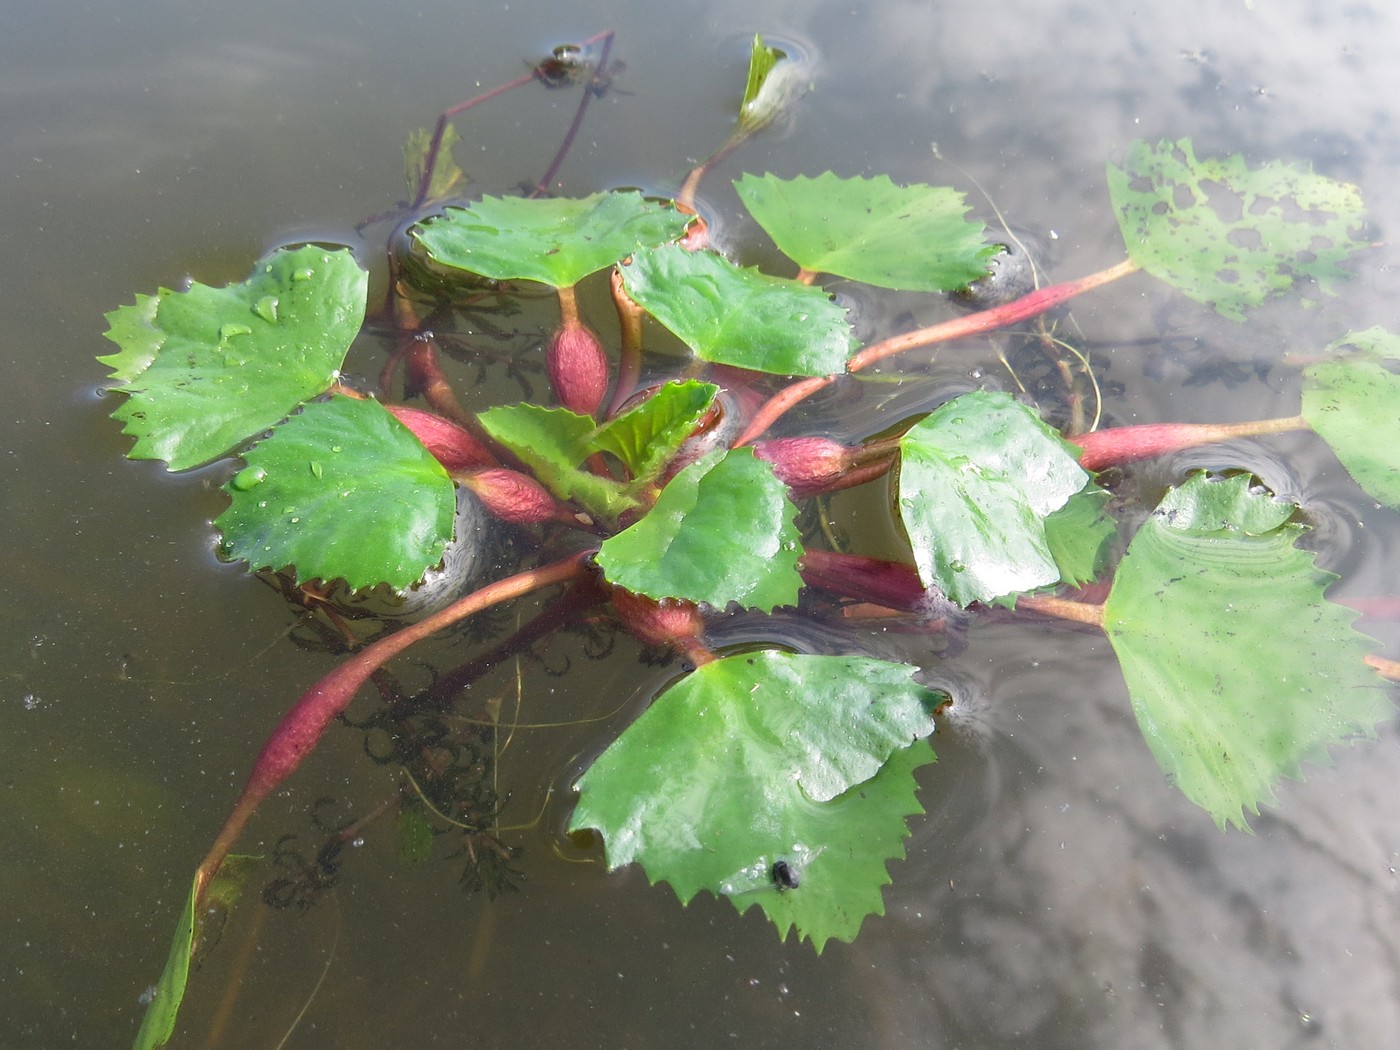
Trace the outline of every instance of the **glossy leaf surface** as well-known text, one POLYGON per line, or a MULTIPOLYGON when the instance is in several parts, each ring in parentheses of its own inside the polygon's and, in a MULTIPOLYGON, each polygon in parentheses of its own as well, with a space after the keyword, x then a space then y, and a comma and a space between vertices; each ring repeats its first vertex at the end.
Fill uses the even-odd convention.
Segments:
POLYGON ((987 275, 988 260, 999 250, 985 241, 983 224, 966 220, 967 206, 963 194, 950 188, 924 185, 898 186, 886 176, 871 178, 842 178, 828 172, 814 178, 781 179, 772 175, 744 175, 734 186, 749 211, 783 252, 808 271, 838 275, 875 286, 914 291, 952 291, 987 275))
POLYGON ((1056 583, 1062 575, 1047 541, 1045 519, 1084 486, 1089 477, 1077 464, 1077 452, 1031 410, 1005 394, 975 391, 948 402, 905 433, 900 442, 899 511, 922 583, 937 587, 961 606, 1056 583))
POLYGON ((770 464, 755 457, 751 447, 727 451, 719 449, 684 469, 669 481, 646 516, 622 532, 604 541, 596 558, 609 582, 654 599, 682 598, 723 608, 731 602, 765 611, 795 603, 802 581, 796 565, 801 554, 800 537, 793 523, 796 513, 785 485, 775 477, 770 464))
POLYGON ((479 415, 479 422, 492 437, 510 450, 531 468, 538 480, 561 500, 574 500, 601 518, 612 520, 635 504, 618 483, 578 467, 595 450, 590 440, 598 427, 592 418, 560 408, 547 408, 527 403, 493 408, 479 415))
POLYGON ((852 940, 866 915, 883 913, 880 887, 889 882, 885 861, 902 855, 906 816, 919 812, 912 772, 934 758, 927 741, 938 696, 911 681, 911 667, 860 657, 816 656, 760 651, 726 657, 703 666, 670 688, 598 759, 579 781, 580 800, 570 827, 596 827, 604 836, 610 869, 639 861, 652 881, 669 881, 684 904, 702 889, 728 896, 741 912, 758 903, 784 936, 793 926, 819 950, 829 938, 852 940), (797 887, 778 889, 774 864, 784 863, 797 887))
POLYGON ((591 447, 616 455, 627 467, 636 481, 645 481, 657 475, 690 436, 713 402, 719 390, 714 384, 687 381, 665 383, 648 397, 600 426, 590 439, 591 447))
POLYGON ((1322 176, 1304 167, 1276 161, 1251 169, 1240 155, 1217 159, 1198 159, 1189 140, 1133 143, 1121 167, 1109 164, 1107 174, 1111 200, 1130 259, 1148 272, 1227 317, 1243 321, 1244 311, 1305 281, 1329 293, 1349 274, 1339 264, 1366 244, 1359 234, 1365 213, 1356 187, 1322 176))
POLYGON ((100 358, 122 383, 113 388, 130 396, 113 414, 136 439, 129 458, 164 460, 173 471, 209 463, 287 416, 302 402, 328 389, 364 319, 367 276, 348 251, 309 246, 279 250, 258 264, 246 282, 217 289, 194 282, 184 293, 165 289, 108 314, 108 337, 122 346, 122 352, 100 358))
POLYGON ((581 198, 540 198, 486 197, 467 208, 454 207, 414 228, 414 235, 437 263, 497 280, 527 279, 558 287, 569 287, 588 275, 609 266, 638 249, 676 239, 683 234, 690 219, 670 206, 648 202, 636 191, 618 191, 581 198))
POLYGON ((222 555, 247 561, 251 570, 294 567, 297 581, 344 579, 353 590, 383 582, 403 590, 441 559, 451 533, 456 504, 454 486, 443 468, 410 431, 377 402, 340 396, 310 404, 243 455, 247 464, 225 487, 233 503, 214 523, 223 532, 222 555))
POLYGON ((1295 508, 1251 487, 1245 475, 1218 481, 1199 474, 1167 496, 1133 539, 1119 567, 1104 610, 1104 628, 1119 659, 1139 725, 1151 751, 1173 784, 1221 825, 1247 826, 1245 814, 1274 801, 1273 785, 1281 776, 1299 776, 1302 761, 1326 761, 1326 747, 1354 736, 1371 735, 1373 725, 1394 713, 1378 678, 1363 662, 1372 645, 1351 627, 1357 613, 1325 600, 1322 593, 1336 577, 1315 567, 1313 556, 1294 546, 1304 528, 1287 522, 1295 508))
POLYGON ((1094 485, 1072 495, 1065 505, 1045 518, 1044 525, 1047 544, 1060 573, 1060 581, 1072 585, 1080 585, 1096 579, 1106 567, 1111 543, 1117 534, 1117 524, 1106 510, 1110 494, 1094 485))
POLYGON ((822 290, 735 266, 717 254, 667 246, 637 254, 621 269, 628 294, 684 342, 703 360, 780 375, 818 376, 842 372, 855 344, 844 311, 822 290))

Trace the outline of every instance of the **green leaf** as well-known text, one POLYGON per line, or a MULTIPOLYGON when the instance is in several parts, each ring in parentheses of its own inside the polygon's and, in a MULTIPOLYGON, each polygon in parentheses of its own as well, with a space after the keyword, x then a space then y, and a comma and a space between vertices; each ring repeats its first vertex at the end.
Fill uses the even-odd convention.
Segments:
POLYGON ((1148 746, 1171 781, 1220 825, 1247 827, 1244 809, 1257 814, 1260 802, 1274 803, 1273 783, 1282 776, 1298 776, 1301 762, 1326 760, 1326 747, 1357 735, 1373 735, 1372 726, 1394 713, 1378 678, 1363 662, 1372 645, 1351 627, 1357 614, 1323 599, 1324 590, 1336 577, 1315 567, 1312 555, 1294 546, 1304 528, 1287 522, 1294 508, 1250 487, 1246 475, 1216 480, 1200 473, 1169 494, 1132 540, 1104 608, 1104 628, 1121 664, 1136 716, 1148 746))
POLYGON ((1065 505, 1045 518, 1044 525, 1047 544, 1060 573, 1060 581, 1075 586, 1089 582, 1097 578, 1106 566, 1111 543, 1117 536, 1117 523, 1105 511, 1110 498, 1109 493, 1091 483, 1087 488, 1071 496, 1065 505))
POLYGON ((120 352, 98 357, 97 360, 112 369, 112 378, 127 384, 147 369, 155 359, 166 336, 155 322, 161 299, 159 295, 137 294, 134 305, 119 308, 106 314, 110 328, 103 334, 122 348, 120 352))
POLYGON ((610 521, 637 504, 615 481, 577 468, 595 450, 590 439, 598 427, 593 419, 561 408, 545 408, 530 403, 496 407, 480 414, 478 420, 487 432, 529 466, 539 481, 562 500, 575 500, 596 516, 610 521))
POLYGON ((590 437, 592 448, 613 453, 627 466, 635 481, 648 481, 657 475, 690 436, 713 402, 719 388, 712 384, 687 381, 665 383, 646 399, 605 423, 590 437))
POLYGON ((597 827, 605 838, 609 868, 640 861, 652 882, 669 881, 684 904, 702 890, 728 896, 741 913, 757 903, 785 936, 793 926, 820 951, 828 939, 852 940, 866 915, 884 913, 880 888, 890 881, 884 863, 902 855, 906 816, 919 812, 912 771, 934 758, 926 740, 938 696, 911 681, 911 667, 860 657, 813 656, 761 651, 726 657, 704 665, 665 692, 583 775, 571 829, 597 827), (799 881, 795 888, 779 890, 772 869, 782 861, 799 881))
POLYGON ((989 600, 1058 582, 1062 574, 1047 541, 1045 519, 1085 486, 1088 476, 1077 463, 1077 452, 1030 409, 1005 394, 975 391, 948 402, 905 433, 900 440, 899 509, 922 583, 938 587, 960 605, 989 600))
POLYGON ((786 52, 766 45, 760 34, 755 34, 751 49, 747 79, 739 113, 741 127, 750 132, 756 131, 771 122, 778 113, 772 106, 774 91, 763 91, 774 69, 787 57, 786 52))
POLYGON ((133 1046, 133 1050, 153 1050, 166 1044, 174 1033, 178 1013, 186 988, 192 959, 196 951, 196 932, 213 914, 225 918, 237 901, 244 883, 262 858, 230 854, 207 887, 204 916, 196 917, 197 876, 184 904, 164 970, 158 982, 151 991, 147 1010, 133 1046))
POLYGON ((775 477, 770 464, 755 457, 751 448, 716 451, 682 470, 665 486, 651 510, 638 522, 602 543, 597 559, 608 581, 657 600, 674 596, 723 608, 731 602, 766 612, 779 605, 794 605, 802 582, 796 565, 801 553, 800 536, 793 523, 796 513, 785 485, 775 477))
POLYGON ((642 248, 681 237, 690 219, 670 206, 648 202, 636 191, 618 191, 577 198, 534 199, 487 197, 467 208, 449 207, 444 214, 417 225, 412 232, 437 263, 497 280, 525 279, 564 288, 642 248))
POLYGON ((760 35, 756 35, 752 44, 746 86, 738 117, 738 126, 727 145, 732 146, 767 127, 778 119, 804 89, 802 63, 791 61, 786 52, 766 45, 760 35))
POLYGON ((247 282, 218 289, 195 283, 184 293, 164 289, 108 314, 108 337, 123 347, 121 353, 101 358, 123 383, 113 389, 130 395, 113 415, 136 440, 129 458, 165 460, 172 471, 205 464, 286 417, 301 403, 330 386, 364 318, 367 276, 348 251, 309 246, 279 250, 257 265, 247 282))
POLYGON ((223 533, 222 555, 247 561, 251 570, 295 566, 297 582, 343 578, 352 590, 384 582, 400 590, 408 587, 440 560, 451 535, 456 502, 453 485, 443 468, 414 435, 377 402, 339 396, 309 404, 244 455, 247 465, 225 487, 233 503, 214 523, 223 533))
POLYGON ((1339 264, 1366 244, 1358 235, 1365 214, 1358 189, 1298 166, 1272 162, 1251 170, 1239 154, 1222 159, 1198 160, 1188 139, 1132 144, 1121 168, 1110 164, 1106 173, 1112 202, 1130 259, 1148 272, 1227 317, 1243 321, 1245 310, 1306 280, 1330 295, 1348 274, 1339 264))
POLYGON ((621 268, 627 293, 704 360, 780 375, 823 376, 843 371, 855 344, 843 308, 837 306, 825 291, 794 281, 768 276, 755 270, 736 267, 717 254, 667 246, 634 254, 632 262, 621 268))
POLYGON ((1393 360, 1400 360, 1400 337, 1380 326, 1375 326, 1359 332, 1350 332, 1330 345, 1329 350, 1351 349, 1367 355, 1393 360))
POLYGON ((1305 369, 1301 413, 1313 430, 1322 437, 1354 480, 1375 500, 1400 510, 1400 444, 1394 438, 1400 417, 1400 377, 1391 372, 1386 362, 1397 356, 1394 337, 1383 330, 1373 329, 1349 340, 1352 344, 1366 347, 1368 352, 1328 358, 1305 369))
MULTIPOLYGON (((465 173, 452 157, 452 148, 461 139, 453 124, 447 123, 444 128, 433 170, 423 201, 441 200, 451 196, 466 182, 465 173)), ((426 129, 418 129, 410 134, 404 148, 405 174, 410 202, 417 201, 431 147, 432 133, 426 129)))
POLYGON ((912 291, 953 291, 987 275, 989 260, 1000 248, 985 241, 983 224, 966 221, 967 206, 963 194, 950 188, 923 185, 897 186, 885 175, 874 178, 841 178, 829 172, 814 178, 781 179, 772 175, 745 175, 734 184, 747 209, 786 255, 807 271, 833 274, 876 286, 912 291))

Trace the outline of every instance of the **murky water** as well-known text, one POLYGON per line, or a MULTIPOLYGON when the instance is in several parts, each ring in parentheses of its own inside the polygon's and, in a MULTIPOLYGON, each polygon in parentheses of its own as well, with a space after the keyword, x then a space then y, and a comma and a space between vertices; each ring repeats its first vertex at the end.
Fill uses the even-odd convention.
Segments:
MULTIPOLYGON (((0 200, 9 223, 4 383, 5 610, 0 615, 0 843, 0 1027, 6 1047, 127 1045, 164 958, 179 900, 268 726, 332 658, 291 645, 282 600, 211 556, 220 471, 176 478, 120 458, 127 445, 99 397, 102 313, 157 285, 238 280, 269 246, 313 237, 352 240, 354 223, 403 197, 400 143, 444 106, 517 73, 555 44, 615 27, 623 79, 594 109, 561 176, 565 193, 630 183, 664 191, 726 135, 755 30, 808 52, 813 86, 786 125, 745 148, 704 186, 724 238, 754 264, 770 260, 726 183, 740 172, 875 174, 960 186, 1043 240, 1054 277, 1087 274, 1122 257, 1104 188, 1103 164, 1135 137, 1192 136, 1199 150, 1295 159, 1360 185, 1382 236, 1398 228, 1400 12, 1384 3, 1200 0, 1156 7, 1079 2, 810 3, 578 4, 279 4, 253 3, 151 3, 119 9, 13 5, 0 18, 0 200)), ((404 864, 386 827, 349 849, 339 887, 307 914, 246 907, 193 985, 179 1046, 274 1046, 300 1016, 286 1046, 1011 1047, 1395 1046, 1400 1040, 1400 820, 1393 802, 1400 752, 1394 725, 1283 791, 1251 835, 1224 834, 1164 784, 1134 726, 1108 645, 1092 635, 1000 624, 974 630, 967 649, 945 663, 904 638, 869 637, 871 647, 921 660, 967 707, 922 779, 925 809, 878 917, 851 946, 780 944, 765 920, 709 898, 685 907, 634 869, 609 875, 563 837, 571 778, 675 669, 643 665, 630 648, 594 661, 588 639, 567 637, 547 655, 558 677, 525 665, 517 730, 502 765, 523 889, 494 901, 461 893, 454 863, 404 864)), ((1106 380, 1122 386, 1116 421, 1245 419, 1296 412, 1297 386, 1265 363, 1375 323, 1398 329, 1392 247, 1381 246, 1339 298, 1308 312, 1268 309, 1246 327, 1216 319, 1143 276, 1076 304, 1072 313, 1106 380), (1165 334, 1173 353, 1146 352, 1165 334)), ((1344 576, 1334 595, 1393 593, 1400 557, 1396 517, 1366 502, 1315 440, 1293 437, 1232 446, 1231 456, 1314 509, 1324 563, 1344 576)), ((575 95, 537 91, 507 97, 463 123, 459 157, 479 190, 502 191, 543 170, 572 114, 575 95)), ((260 816, 249 842, 313 836, 312 807, 325 796, 334 814, 367 811, 394 790, 393 774, 364 760, 361 733, 338 731, 260 816)), ((1009 382, 987 345, 943 352, 926 367, 949 386, 1009 382)), ((479 687, 514 711, 513 666, 479 687)), ((1194 453, 1153 468, 1161 484, 1206 461, 1194 453)), ((1368 622, 1390 656, 1400 631, 1368 622)), ((444 641, 423 655, 446 665, 454 650, 444 641)))

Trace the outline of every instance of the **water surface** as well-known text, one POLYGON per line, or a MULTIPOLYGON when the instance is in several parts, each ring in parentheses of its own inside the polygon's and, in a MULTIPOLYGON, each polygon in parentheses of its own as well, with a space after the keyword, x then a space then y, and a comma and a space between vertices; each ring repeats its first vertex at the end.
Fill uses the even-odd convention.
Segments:
MULTIPOLYGON (((748 262, 772 262, 726 183, 741 172, 873 174, 956 185, 1043 240, 1054 277, 1082 275, 1122 257, 1102 169, 1134 137, 1191 136, 1200 150, 1294 159, 1360 185, 1381 234, 1396 228, 1400 15, 1389 4, 1204 0, 1157 6, 1038 0, 845 3, 572 4, 271 4, 245 4, 18 5, 0 17, 0 195, 8 221, 3 507, 7 535, 0 694, 1 842, 0 1028, 9 1047, 124 1046, 134 1033, 189 878, 276 716, 331 660, 289 644, 281 599, 211 556, 220 469, 179 477, 119 458, 128 446, 99 396, 102 313, 160 285, 239 280, 268 247, 311 237, 355 243, 354 223, 403 197, 400 143, 444 106, 519 72, 556 44, 614 27, 624 75, 596 106, 560 178, 565 194, 629 184, 665 191, 727 134, 754 31, 788 41, 812 60, 811 87, 787 124, 741 151, 703 187, 726 241, 748 262)), ((562 836, 571 778, 675 668, 643 666, 632 649, 590 661, 586 640, 564 639, 548 658, 578 671, 560 679, 526 668, 521 722, 594 721, 561 729, 518 731, 506 767, 517 832, 523 891, 496 900, 462 894, 449 863, 403 864, 389 834, 366 834, 335 891, 305 915, 248 907, 195 982, 178 1046, 274 1046, 310 1001, 287 1047, 480 1046, 1020 1047, 1393 1046, 1400 1037, 1400 817, 1392 801, 1400 760, 1394 726, 1282 791, 1250 835, 1223 834, 1163 782, 1137 732, 1108 645, 1093 635, 992 624, 955 659, 871 632, 868 646, 921 662, 970 709, 926 776, 907 861, 892 864, 886 917, 871 919, 854 945, 780 944, 762 917, 704 897, 686 908, 634 869, 610 875, 562 836)), ((1340 297, 1308 312, 1268 309, 1247 327, 1220 320, 1142 277, 1074 305, 1082 340, 1116 385, 1116 421, 1243 419, 1296 412, 1297 384, 1263 364, 1374 323, 1397 327, 1392 248, 1382 245, 1340 297)), ((1315 440, 1292 436, 1229 451, 1314 512, 1339 595, 1383 595, 1400 567, 1395 516, 1368 503, 1315 440)), ((464 123, 459 157, 480 192, 502 192, 542 171, 572 113, 575 95, 534 91, 505 98, 464 123)), ((361 813, 393 790, 392 773, 365 761, 357 732, 333 736, 257 820, 249 847, 309 833, 316 800, 361 813)), ((986 344, 928 362, 947 383, 1009 385, 986 344)), ((1194 454, 1154 467, 1162 485, 1206 461, 1194 454)), ((482 687, 515 702, 506 671, 482 687)), ((1391 625, 1370 623, 1383 648, 1399 641, 1391 625)))

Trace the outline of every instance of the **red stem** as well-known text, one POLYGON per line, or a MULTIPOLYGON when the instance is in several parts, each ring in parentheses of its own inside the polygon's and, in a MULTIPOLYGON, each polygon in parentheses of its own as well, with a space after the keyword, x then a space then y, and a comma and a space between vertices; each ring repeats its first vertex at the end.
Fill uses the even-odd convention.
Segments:
POLYGON ((605 418, 610 418, 618 413, 635 391, 640 378, 642 359, 642 309, 626 292, 620 269, 615 267, 611 273, 610 287, 620 328, 618 375, 612 399, 608 405, 605 418))
POLYGON ((817 549, 808 549, 801 555, 800 570, 805 584, 847 597, 877 604, 889 609, 935 617, 944 616, 953 607, 937 588, 925 588, 919 579, 915 568, 910 564, 817 549))
POLYGON ((271 734, 255 762, 247 783, 196 874, 197 901, 202 903, 205 891, 260 803, 293 773, 318 743, 329 724, 347 708, 357 691, 378 668, 419 640, 491 606, 582 575, 590 552, 581 552, 549 565, 525 571, 482 588, 431 616, 371 644, 320 679, 304 693, 271 734))
POLYGON ((441 112, 435 125, 419 186, 411 207, 416 209, 425 202, 435 170, 447 124, 452 117, 517 87, 527 84, 539 78, 538 70, 533 69, 527 73, 462 102, 441 112))
POLYGON ((1225 424, 1151 424, 1117 427, 1071 436, 1067 439, 1081 448, 1080 464, 1085 470, 1098 471, 1107 467, 1237 438, 1257 436, 1311 428, 1303 416, 1290 417, 1225 424))
MULTIPOLYGON (((901 352, 1000 329, 1041 314, 1062 303, 1096 288, 1136 272, 1140 268, 1129 259, 1116 265, 1074 281, 1045 287, 1004 305, 953 319, 887 339, 866 348, 851 358, 847 365, 847 373, 854 373, 901 352)), ((796 404, 834 382, 839 374, 801 380, 782 389, 760 408, 736 443, 736 447, 753 441, 796 404)))
POLYGON ((583 121, 588 105, 595 94, 595 90, 603 83, 615 31, 607 30, 590 38, 580 46, 587 47, 599 40, 603 42, 597 65, 584 89, 573 119, 564 139, 546 171, 530 195, 536 197, 547 192, 575 139, 583 121))

